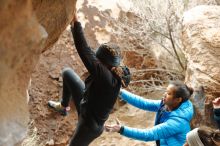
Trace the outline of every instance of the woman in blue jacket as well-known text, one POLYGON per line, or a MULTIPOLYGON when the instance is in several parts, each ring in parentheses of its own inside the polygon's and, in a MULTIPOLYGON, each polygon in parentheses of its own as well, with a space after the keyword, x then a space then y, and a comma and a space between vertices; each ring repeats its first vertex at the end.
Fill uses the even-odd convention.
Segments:
POLYGON ((168 86, 163 99, 161 100, 155 100, 145 99, 139 96, 133 94, 125 90, 121 90, 120 95, 121 98, 126 101, 130 104, 141 109, 153 112, 157 112, 156 116, 155 125, 153 128, 147 129, 138 129, 120 125, 118 121, 116 125, 106 125, 105 127, 107 131, 115 132, 119 132, 120 134, 125 136, 131 138, 144 141, 156 141, 157 146, 182 146, 186 140, 186 135, 190 130, 190 122, 193 116, 193 107, 192 103, 188 100, 191 96, 193 92, 193 89, 188 87, 184 84, 178 81, 174 82, 171 82, 168 86))

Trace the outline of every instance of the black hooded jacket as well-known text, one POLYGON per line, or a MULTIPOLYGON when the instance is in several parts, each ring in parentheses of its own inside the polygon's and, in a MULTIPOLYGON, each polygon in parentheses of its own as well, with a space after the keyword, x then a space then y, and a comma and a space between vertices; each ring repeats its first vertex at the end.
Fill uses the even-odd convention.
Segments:
POLYGON ((84 100, 86 100, 86 109, 95 119, 99 124, 104 124, 104 123, 107 119, 115 103, 120 90, 121 84, 120 80, 103 64, 100 61, 92 50, 88 45, 84 36, 83 30, 80 22, 75 22, 73 27, 71 27, 71 29, 73 36, 76 48, 79 55, 85 66, 90 74, 89 77, 86 78, 85 83, 86 88, 85 91, 84 100))

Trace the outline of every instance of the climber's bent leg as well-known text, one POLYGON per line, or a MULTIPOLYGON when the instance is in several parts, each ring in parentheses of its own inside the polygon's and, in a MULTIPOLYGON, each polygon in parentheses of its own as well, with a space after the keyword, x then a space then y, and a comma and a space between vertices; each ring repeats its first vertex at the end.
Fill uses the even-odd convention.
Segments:
POLYGON ((69 106, 69 102, 71 98, 71 96, 73 100, 77 111, 79 115, 80 109, 80 102, 83 97, 85 86, 84 82, 80 79, 80 78, 73 70, 69 68, 65 68, 62 73, 63 81, 63 93, 61 102, 62 106, 66 107, 69 106))

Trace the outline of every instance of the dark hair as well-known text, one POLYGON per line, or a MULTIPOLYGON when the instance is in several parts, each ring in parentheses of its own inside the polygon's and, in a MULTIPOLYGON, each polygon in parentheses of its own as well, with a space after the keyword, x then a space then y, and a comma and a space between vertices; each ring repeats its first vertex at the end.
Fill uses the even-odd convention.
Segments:
POLYGON ((198 130, 198 134, 202 142, 205 146, 219 146, 220 140, 220 132, 219 130, 215 130, 211 128, 207 127, 200 127, 198 130))
POLYGON ((110 70, 118 77, 116 78, 120 79, 122 86, 122 87, 126 88, 129 84, 131 80, 131 74, 129 68, 126 66, 121 66, 117 67, 114 67, 110 70))
POLYGON ((105 44, 101 44, 99 48, 97 49, 96 53, 96 57, 106 64, 110 65, 111 66, 119 66, 121 61, 121 52, 119 46, 115 45, 117 44, 109 43, 103 43, 105 44))
POLYGON ((190 98, 193 93, 194 89, 193 91, 193 88, 189 87, 180 81, 171 81, 170 84, 171 85, 175 86, 175 90, 176 88, 174 96, 176 98, 182 98, 183 100, 182 102, 186 101, 190 98))

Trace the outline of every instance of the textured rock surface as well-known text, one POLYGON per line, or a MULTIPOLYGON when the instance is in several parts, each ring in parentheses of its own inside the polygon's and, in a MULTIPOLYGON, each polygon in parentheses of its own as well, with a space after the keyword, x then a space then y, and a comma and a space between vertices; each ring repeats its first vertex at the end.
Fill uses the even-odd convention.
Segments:
POLYGON ((47 0, 43 1, 19 0, 2 0, 0 3, 0 65, 0 127, 0 146, 11 146, 13 145, 24 137, 28 120, 27 93, 28 84, 30 79, 30 76, 37 62, 42 51, 45 50, 57 40, 60 34, 66 27, 70 20, 75 8, 75 0, 66 0, 65 2, 57 1, 51 1, 47 0))
POLYGON ((219 6, 220 4, 220 0, 216 0, 216 2, 219 6))
MULTIPOLYGON (((199 108, 200 112, 205 114, 203 117, 208 125, 212 120, 212 111, 211 100, 216 97, 220 96, 220 76, 219 78, 220 70, 220 6, 198 6, 184 13, 184 17, 183 24, 183 40, 185 47, 185 53, 187 57, 188 61, 188 67, 187 71, 186 80, 189 83, 194 87, 197 88, 202 85, 204 88, 206 93, 206 97, 201 94, 199 96, 204 99, 198 101, 201 102, 206 98, 204 112, 202 108, 199 108)), ((200 103, 199 106, 204 106, 204 103, 200 103)))

